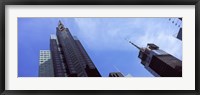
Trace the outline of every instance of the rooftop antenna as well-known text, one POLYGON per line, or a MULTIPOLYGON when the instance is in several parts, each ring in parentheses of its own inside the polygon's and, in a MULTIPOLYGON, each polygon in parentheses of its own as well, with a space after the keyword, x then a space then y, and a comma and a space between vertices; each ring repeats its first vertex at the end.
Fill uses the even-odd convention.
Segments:
POLYGON ((114 68, 119 72, 121 72, 125 77, 125 74, 119 70, 116 66, 113 65, 114 68))
POLYGON ((129 40, 128 39, 124 39, 127 41, 140 50, 141 50, 141 48, 129 40))

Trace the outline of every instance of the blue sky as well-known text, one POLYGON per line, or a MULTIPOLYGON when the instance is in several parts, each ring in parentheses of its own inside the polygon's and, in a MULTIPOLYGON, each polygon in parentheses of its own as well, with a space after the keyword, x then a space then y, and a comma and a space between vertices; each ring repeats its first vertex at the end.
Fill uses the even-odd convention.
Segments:
POLYGON ((140 62, 138 55, 139 50, 126 41, 125 39, 129 39, 136 44, 141 47, 146 47, 147 43, 153 43, 159 46, 163 50, 173 55, 182 61, 182 41, 181 41, 174 37, 177 35, 179 28, 167 18, 18 18, 18 77, 38 77, 39 57, 39 50, 48 50, 50 45, 50 34, 56 34, 56 26, 58 25, 58 21, 61 20, 65 27, 69 28, 71 34, 78 37, 84 47, 102 76, 107 77, 110 72, 114 72, 119 71, 126 75, 130 74, 135 77, 153 77, 144 67, 140 62))

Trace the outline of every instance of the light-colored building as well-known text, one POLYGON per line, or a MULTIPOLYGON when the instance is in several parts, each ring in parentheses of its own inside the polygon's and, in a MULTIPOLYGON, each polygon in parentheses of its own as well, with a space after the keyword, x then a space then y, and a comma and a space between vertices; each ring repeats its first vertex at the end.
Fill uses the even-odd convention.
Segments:
POLYGON ((130 74, 128 74, 124 77, 134 77, 130 74))
POLYGON ((53 64, 52 63, 50 50, 40 50, 39 63, 39 77, 54 77, 53 64))

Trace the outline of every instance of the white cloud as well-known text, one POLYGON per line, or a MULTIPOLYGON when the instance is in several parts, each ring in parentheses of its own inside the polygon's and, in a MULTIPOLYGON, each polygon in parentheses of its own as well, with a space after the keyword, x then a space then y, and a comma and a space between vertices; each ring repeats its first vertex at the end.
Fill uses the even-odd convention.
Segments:
POLYGON ((147 24, 145 28, 146 28, 146 31, 144 32, 144 36, 142 36, 138 37, 139 41, 140 42, 135 42, 138 44, 142 46, 146 46, 147 43, 153 43, 159 46, 160 48, 161 49, 173 55, 182 60, 182 42, 173 36, 173 34, 177 33, 177 29, 176 29, 177 27, 170 23, 166 22, 162 22, 158 23, 156 22, 147 24), (168 25, 169 27, 162 26, 168 24, 170 25, 168 25))
POLYGON ((80 32, 78 33, 79 39, 83 39, 84 43, 91 49, 96 50, 128 50, 132 51, 133 47, 126 41, 123 39, 127 38, 138 45, 141 46, 145 47, 147 43, 153 43, 157 45, 162 49, 167 52, 175 56, 180 59, 182 59, 182 42, 173 36, 174 34, 178 32, 178 28, 172 24, 165 18, 156 18, 158 19, 152 18, 102 18, 75 18, 75 21, 79 28, 80 28, 80 32))

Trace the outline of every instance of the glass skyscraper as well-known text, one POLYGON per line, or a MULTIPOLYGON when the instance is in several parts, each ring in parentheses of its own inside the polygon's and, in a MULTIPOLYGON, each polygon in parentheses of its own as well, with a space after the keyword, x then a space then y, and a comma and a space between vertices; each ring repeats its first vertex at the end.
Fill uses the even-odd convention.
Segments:
POLYGON ((50 40, 50 48, 53 65, 54 71, 54 76, 57 77, 101 77, 101 76, 97 69, 88 55, 81 43, 78 39, 77 37, 73 37, 70 32, 68 28, 65 28, 63 24, 59 20, 58 26, 56 29, 56 35, 51 35, 50 40))
POLYGON ((129 42, 140 50, 139 53, 138 57, 141 59, 141 64, 143 64, 146 69, 152 74, 157 77, 182 77, 182 61, 164 51, 160 49, 159 48, 159 47, 154 44, 150 43, 148 43, 146 48, 141 48, 134 44, 135 43, 129 42))

